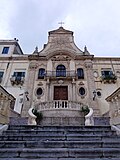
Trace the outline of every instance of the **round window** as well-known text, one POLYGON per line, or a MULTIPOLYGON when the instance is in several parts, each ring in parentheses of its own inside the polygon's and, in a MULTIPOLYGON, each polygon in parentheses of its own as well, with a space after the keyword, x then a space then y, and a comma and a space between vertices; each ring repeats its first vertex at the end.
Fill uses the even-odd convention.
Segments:
POLYGON ((100 97, 101 97, 101 92, 99 91, 97 91, 97 96, 100 97))
POLYGON ((38 96, 42 95, 43 91, 42 88, 38 88, 36 92, 36 93, 38 96))
POLYGON ((82 96, 86 95, 85 94, 85 90, 82 86, 79 90, 79 94, 82 96))

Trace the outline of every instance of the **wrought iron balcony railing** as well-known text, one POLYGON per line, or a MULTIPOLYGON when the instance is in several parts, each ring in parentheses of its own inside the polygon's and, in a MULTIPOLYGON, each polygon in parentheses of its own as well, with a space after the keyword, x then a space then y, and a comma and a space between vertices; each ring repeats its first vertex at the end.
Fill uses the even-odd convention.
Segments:
POLYGON ((113 83, 111 82, 115 83, 117 79, 117 76, 114 74, 110 74, 112 75, 105 75, 101 76, 101 80, 105 82, 105 83, 109 82, 113 83))
POLYGON ((13 76, 10 78, 10 80, 13 86, 14 84, 18 85, 21 84, 19 85, 23 85, 23 84, 25 80, 25 77, 13 76))

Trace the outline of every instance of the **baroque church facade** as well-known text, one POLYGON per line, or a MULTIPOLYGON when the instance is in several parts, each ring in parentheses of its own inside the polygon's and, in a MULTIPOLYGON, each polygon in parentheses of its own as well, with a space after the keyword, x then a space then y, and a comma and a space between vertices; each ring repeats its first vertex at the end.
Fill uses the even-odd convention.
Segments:
POLYGON ((94 117, 97 119, 105 117, 109 117, 110 108, 109 104, 106 100, 107 97, 120 87, 120 58, 104 57, 96 57, 88 51, 86 45, 83 51, 76 46, 74 39, 73 32, 65 29, 62 26, 57 29, 49 32, 47 45, 46 43, 40 52, 37 47, 33 53, 28 55, 23 53, 17 39, 11 40, 0 40, 0 80, 1 84, 9 93, 13 95, 16 99, 14 107, 14 111, 21 115, 21 118, 25 118, 28 117, 28 112, 31 107, 35 108, 43 114, 43 124, 83 124, 83 114, 80 112, 81 108, 87 107, 92 108, 94 113, 94 117))

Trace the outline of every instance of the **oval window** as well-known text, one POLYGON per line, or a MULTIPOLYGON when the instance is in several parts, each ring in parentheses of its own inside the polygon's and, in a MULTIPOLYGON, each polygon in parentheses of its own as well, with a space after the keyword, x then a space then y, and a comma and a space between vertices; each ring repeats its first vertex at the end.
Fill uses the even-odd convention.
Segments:
POLYGON ((42 88, 38 88, 36 92, 36 93, 38 96, 42 95, 43 91, 42 88))
POLYGON ((82 86, 79 90, 79 94, 82 96, 85 95, 85 90, 82 86))
POLYGON ((97 91, 97 96, 100 97, 101 97, 101 92, 99 91, 97 91))

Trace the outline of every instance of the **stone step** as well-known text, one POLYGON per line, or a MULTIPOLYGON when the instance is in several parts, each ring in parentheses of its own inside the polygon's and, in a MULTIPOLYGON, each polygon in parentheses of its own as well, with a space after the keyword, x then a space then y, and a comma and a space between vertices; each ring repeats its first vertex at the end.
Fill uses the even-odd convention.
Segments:
POLYGON ((74 141, 72 140, 77 141, 97 141, 95 140, 100 141, 112 141, 110 140, 114 139, 114 141, 120 141, 120 136, 112 135, 111 136, 109 135, 110 136, 106 135, 108 136, 104 135, 106 136, 100 135, 78 135, 70 134, 72 135, 68 134, 67 136, 62 134, 62 135, 55 134, 53 135, 31 135, 33 134, 29 135, 15 135, 9 134, 11 135, 1 135, 0 137, 0 141, 22 141, 27 140, 27 141, 31 140, 32 142, 32 140, 36 141, 51 140, 63 140, 74 141))
POLYGON ((114 131, 103 131, 105 130, 101 131, 90 131, 92 130, 88 131, 49 131, 33 130, 6 130, 8 131, 4 131, 3 134, 4 135, 12 135, 10 134, 15 135, 22 135, 20 136, 27 135, 47 135, 45 136, 53 135, 57 135, 55 134, 60 135, 65 135, 63 134, 68 135, 73 135, 75 136, 84 135, 82 134, 87 135, 104 135, 102 136, 107 135, 114 135, 117 133, 114 131))
POLYGON ((95 130, 97 131, 101 130, 99 131, 104 130, 111 130, 111 126, 44 126, 36 125, 38 126, 26 125, 21 125, 23 126, 19 125, 10 125, 9 128, 11 130, 17 130, 15 129, 20 130, 32 130, 30 129, 39 130, 43 130, 48 131, 52 130, 50 131, 54 130, 52 131, 56 130, 54 131, 59 130, 63 131, 66 130, 74 131, 87 130, 85 131, 93 130, 91 131, 95 130))
POLYGON ((2 148, 0 151, 0 157, 3 158, 57 158, 55 157, 64 158, 94 158, 120 158, 120 148, 96 148, 90 149, 92 148, 81 149, 75 148, 77 149, 60 148, 50 149, 52 148, 41 148, 33 149, 35 148, 30 149, 26 148, 18 149, 20 148, 6 149, 2 148))
POLYGON ((95 136, 97 135, 90 135, 92 136, 88 135, 90 136, 84 135, 75 135, 77 136, 71 135, 67 135, 66 140, 70 141, 74 141, 72 140, 77 141, 97 141, 95 140, 100 141, 110 141, 111 143, 112 139, 114 141, 120 141, 120 136, 112 135, 111 136, 109 135, 110 136, 104 135, 105 136, 101 135, 103 136, 99 135, 95 136))
POLYGON ((115 142, 113 141, 109 142, 93 141, 51 141, 45 140, 47 141, 0 141, 0 148, 102 148, 100 147, 107 148, 119 148, 120 146, 120 142, 115 142))
MULTIPOLYGON (((29 160, 120 160, 120 158, 93 158, 95 159, 91 158, 29 158, 29 160)), ((0 160, 28 160, 28 158, 0 158, 0 160)))
POLYGON ((35 136, 31 135, 22 135, 24 136, 16 135, 4 135, 0 136, 0 142, 1 140, 4 141, 2 140, 7 141, 25 141, 23 140, 27 141, 25 140, 29 141, 29 140, 33 141, 31 140, 35 141, 39 141, 42 140, 40 141, 45 140, 66 140, 66 137, 62 135, 61 136, 59 135, 48 135, 50 136, 42 135, 33 135, 35 136))

